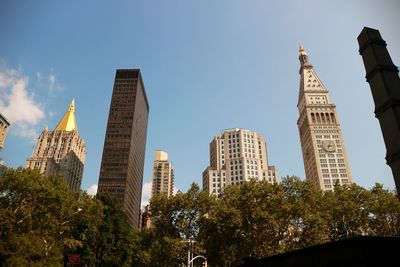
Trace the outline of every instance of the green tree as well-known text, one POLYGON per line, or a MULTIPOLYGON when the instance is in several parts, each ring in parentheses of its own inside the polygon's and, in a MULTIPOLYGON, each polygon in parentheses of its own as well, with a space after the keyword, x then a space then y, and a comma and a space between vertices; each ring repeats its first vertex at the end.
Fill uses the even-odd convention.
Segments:
POLYGON ((371 198, 371 193, 367 190, 355 184, 352 184, 348 186, 335 186, 334 191, 328 191, 324 192, 324 198, 320 204, 323 208, 327 216, 326 220, 328 225, 328 231, 329 239, 332 241, 363 235, 367 235, 369 231, 368 227, 369 205, 371 198))
POLYGON ((146 247, 142 247, 141 254, 147 260, 146 264, 137 266, 174 266, 185 260, 184 249, 180 242, 184 239, 191 238, 196 240, 200 251, 205 252, 211 266, 234 266, 241 263, 245 257, 259 258, 323 243, 361 235, 399 235, 400 203, 396 195, 378 185, 368 190, 354 184, 347 186, 336 186, 333 191, 324 192, 316 189, 308 182, 295 177, 286 176, 280 184, 252 181, 237 185, 226 186, 217 199, 202 194, 197 186, 193 186, 187 193, 168 198, 162 195, 154 197, 151 201, 154 228, 144 235, 146 247))
POLYGON ((173 196, 168 197, 162 194, 154 196, 151 200, 150 203, 152 214, 152 221, 155 229, 165 236, 175 237, 179 237, 183 239, 197 239, 200 229, 200 221, 209 210, 214 199, 205 192, 201 191, 197 184, 193 183, 190 188, 186 193, 179 193, 173 196))
POLYGON ((130 227, 125 213, 117 200, 106 194, 104 195, 98 195, 97 198, 101 202, 103 207, 102 212, 98 217, 102 219, 91 228, 85 230, 85 228, 80 232, 84 233, 85 241, 80 251, 82 255, 83 263, 89 266, 129 266, 131 259, 131 247, 133 240, 133 235, 132 228, 130 227))
POLYGON ((205 192, 202 192, 197 184, 192 184, 191 188, 185 193, 179 193, 174 196, 157 195, 152 198, 150 202, 152 217, 152 229, 146 231, 139 238, 145 241, 146 246, 139 249, 140 256, 146 259, 148 265, 143 264, 143 266, 177 266, 187 261, 187 248, 188 244, 182 241, 190 239, 196 241, 194 248, 194 253, 204 253, 203 245, 199 237, 201 222, 211 207, 214 199, 205 192))
POLYGON ((73 238, 80 241, 82 243, 77 248, 71 249, 67 247, 64 250, 64 254, 70 253, 78 253, 81 258, 81 263, 89 266, 93 266, 94 260, 94 254, 90 247, 99 232, 100 227, 103 222, 104 218, 104 206, 102 202, 96 198, 90 196, 81 190, 81 194, 79 198, 79 208, 79 216, 75 217, 75 219, 73 223, 74 227, 73 233, 73 238))
POLYGON ((140 229, 133 232, 132 248, 132 266, 143 267, 151 266, 152 260, 151 248, 153 244, 155 239, 155 235, 153 229, 140 229))
POLYGON ((293 206, 286 196, 282 186, 265 182, 259 182, 251 181, 238 185, 228 186, 219 197, 216 207, 208 214, 207 221, 204 225, 204 235, 208 237, 206 238, 207 257, 213 265, 217 266, 234 265, 240 264, 243 258, 248 257, 253 257, 258 258, 286 251, 285 246, 292 240, 291 223, 296 217, 292 210, 293 206))
POLYGON ((292 216, 290 228, 290 237, 285 245, 285 251, 301 248, 326 242, 329 240, 328 233, 327 216, 322 204, 324 195, 322 191, 315 189, 312 184, 307 181, 301 181, 298 177, 290 176, 286 176, 280 185, 285 192, 285 196, 291 205, 291 212, 292 216))
POLYGON ((388 190, 384 189, 381 184, 376 184, 371 190, 371 197, 370 202, 368 208, 369 213, 368 218, 369 233, 373 235, 388 236, 395 235, 400 236, 400 202, 396 194, 388 190))
POLYGON ((86 212, 93 212, 93 210, 85 209, 91 199, 80 192, 71 190, 59 176, 44 176, 34 170, 15 170, 11 169, 0 175, 0 264, 7 266, 49 266, 62 265, 64 256, 64 250, 75 250, 82 245, 83 240, 74 235, 78 218, 88 216, 86 212))
POLYGON ((335 187, 334 191, 324 192, 314 189, 312 185, 295 177, 285 177, 279 185, 252 181, 237 185, 227 186, 217 199, 200 190, 199 186, 194 183, 187 192, 168 197, 159 194, 151 199, 152 229, 132 230, 123 209, 116 200, 107 195, 100 195, 94 198, 81 191, 71 190, 59 176, 44 176, 35 170, 6 170, 0 177, 0 266, 61 266, 66 252, 80 253, 82 265, 93 266, 137 266, 141 267, 178 266, 187 260, 187 245, 184 241, 190 239, 196 241, 193 251, 197 254, 206 255, 211 266, 233 266, 239 264, 247 257, 259 258, 330 241, 361 235, 400 235, 400 201, 394 193, 377 184, 370 190, 355 185, 335 187))

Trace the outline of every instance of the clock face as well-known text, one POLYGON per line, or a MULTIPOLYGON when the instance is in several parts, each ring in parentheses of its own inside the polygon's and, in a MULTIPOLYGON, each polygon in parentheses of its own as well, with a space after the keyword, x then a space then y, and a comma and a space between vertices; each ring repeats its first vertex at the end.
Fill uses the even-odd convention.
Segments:
POLYGON ((335 145, 335 143, 331 140, 324 140, 322 143, 322 148, 327 152, 334 152, 336 150, 335 145))

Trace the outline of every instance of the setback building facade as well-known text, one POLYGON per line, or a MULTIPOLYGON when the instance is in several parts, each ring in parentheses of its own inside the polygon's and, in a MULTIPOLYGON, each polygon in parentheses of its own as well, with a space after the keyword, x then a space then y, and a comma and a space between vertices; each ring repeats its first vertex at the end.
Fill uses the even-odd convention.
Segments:
POLYGON ((267 147, 265 140, 261 135, 253 131, 237 128, 223 131, 212 140, 210 144, 210 166, 205 169, 202 176, 203 185, 203 189, 210 194, 217 195, 222 192, 223 188, 228 185, 237 184, 252 180, 262 181, 263 180, 272 183, 279 183, 279 174, 277 170, 274 166, 268 166, 267 147))
POLYGON ((169 197, 169 196, 173 195, 174 185, 174 172, 172 163, 168 161, 168 153, 164 151, 157 150, 155 154, 155 159, 153 163, 152 187, 152 196, 158 194, 163 194, 169 197))
POLYGON ((25 168, 37 169, 42 173, 46 175, 56 174, 61 175, 66 183, 72 188, 76 190, 80 189, 83 173, 85 157, 86 157, 86 146, 84 140, 79 136, 75 116, 75 105, 73 100, 70 105, 67 112, 64 115, 61 120, 53 131, 49 131, 47 128, 43 130, 39 137, 34 150, 32 156, 26 160, 25 168))

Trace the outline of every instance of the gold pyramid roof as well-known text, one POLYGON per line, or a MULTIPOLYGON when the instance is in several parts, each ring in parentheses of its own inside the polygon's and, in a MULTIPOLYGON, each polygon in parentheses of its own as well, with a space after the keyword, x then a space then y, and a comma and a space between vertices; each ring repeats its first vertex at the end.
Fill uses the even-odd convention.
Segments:
POLYGON ((55 129, 55 131, 69 131, 76 130, 77 132, 77 126, 74 112, 75 110, 75 106, 74 101, 73 99, 71 103, 69 106, 68 110, 64 115, 61 120, 58 124, 55 129))

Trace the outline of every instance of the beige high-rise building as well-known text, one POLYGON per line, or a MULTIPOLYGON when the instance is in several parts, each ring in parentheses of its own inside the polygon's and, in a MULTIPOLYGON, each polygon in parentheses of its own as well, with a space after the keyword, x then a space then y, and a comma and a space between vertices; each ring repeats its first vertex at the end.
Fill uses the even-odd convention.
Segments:
POLYGON ((156 150, 155 157, 153 164, 152 188, 152 195, 161 194, 165 194, 163 195, 169 196, 173 195, 174 183, 174 172, 172 163, 168 161, 168 153, 160 150, 156 150))
POLYGON ((299 50, 300 70, 300 86, 298 103, 299 117, 297 123, 299 130, 306 176, 307 180, 311 181, 314 186, 322 190, 332 190, 335 184, 344 185, 352 182, 352 178, 343 138, 335 105, 331 102, 329 93, 324 86, 314 70, 312 65, 308 62, 308 56, 303 47, 301 45, 299 50))
POLYGON ((279 174, 277 170, 274 166, 268 166, 267 147, 265 140, 261 135, 253 131, 237 128, 224 130, 218 135, 214 137, 210 144, 210 165, 203 173, 203 189, 209 193, 217 195, 222 192, 223 188, 228 185, 242 183, 253 179, 259 181, 264 180, 273 183, 279 183, 279 174))
POLYGON ((86 148, 84 140, 79 136, 74 112, 75 110, 74 100, 73 100, 64 116, 53 131, 49 131, 47 128, 43 130, 39 137, 35 148, 31 157, 27 159, 25 166, 27 168, 37 169, 42 173, 46 175, 55 174, 61 175, 67 184, 72 188, 77 190, 80 189, 86 153, 86 148))
POLYGON ((0 151, 3 148, 5 139, 10 125, 10 122, 6 119, 8 118, 4 117, 0 112, 0 151))

